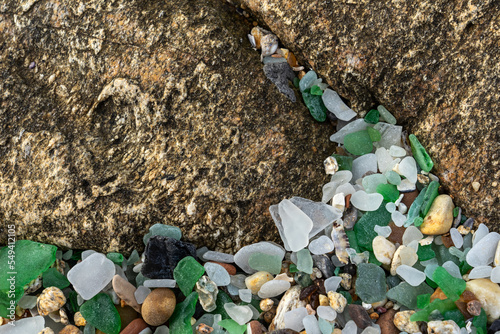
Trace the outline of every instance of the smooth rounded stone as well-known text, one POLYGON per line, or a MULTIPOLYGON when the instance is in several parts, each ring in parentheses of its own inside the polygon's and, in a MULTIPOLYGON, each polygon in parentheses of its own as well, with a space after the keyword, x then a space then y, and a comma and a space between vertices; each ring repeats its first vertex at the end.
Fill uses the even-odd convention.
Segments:
POLYGON ((348 134, 363 130, 365 130, 368 126, 368 124, 363 120, 365 119, 358 119, 349 123, 332 135, 330 137, 330 141, 339 143, 340 144, 344 144, 344 137, 348 134))
POLYGON ((335 268, 332 263, 329 257, 325 255, 312 255, 314 266, 318 268, 321 272, 323 274, 323 278, 328 278, 333 276, 335 268))
POLYGON ((389 147, 389 153, 392 157, 397 158, 405 157, 407 153, 405 149, 399 146, 394 145, 391 145, 390 149, 389 147))
POLYGON ((407 217, 400 212, 399 211, 395 211, 391 213, 391 219, 397 227, 402 227, 406 221, 407 219, 407 217))
POLYGON ((315 73, 312 69, 311 71, 308 71, 302 78, 299 83, 299 87, 301 92, 302 92, 311 87, 312 87, 313 83, 318 79, 316 72, 315 73))
POLYGON ((285 199, 280 202, 278 207, 283 229, 281 236, 284 238, 285 248, 295 252, 300 250, 307 246, 309 242, 309 233, 312 229, 313 225, 313 221, 301 210, 289 200, 285 199))
POLYGON ((426 274, 412 267, 405 265, 401 265, 396 269, 396 273, 402 278, 409 284, 412 286, 417 286, 424 282, 426 277, 426 274))
POLYGON ((328 278, 324 281, 324 285, 325 291, 328 293, 330 291, 336 292, 342 280, 342 277, 337 276, 333 276, 329 278, 328 278))
POLYGON ((500 266, 500 240, 497 245, 494 257, 494 261, 493 262, 494 266, 500 266))
POLYGON ((320 236, 320 237, 310 242, 309 246, 308 247, 309 251, 313 254, 318 255, 332 252, 334 250, 334 246, 333 242, 329 237, 325 236, 320 236))
POLYGON ((461 272, 460 274, 460 269, 457 264, 456 264, 452 261, 445 261, 447 262, 443 263, 442 267, 446 269, 449 274, 454 277, 457 278, 461 279, 462 277, 461 272))
POLYGON ((418 260, 418 256, 414 248, 410 247, 410 244, 406 247, 401 249, 399 256, 402 265, 406 265, 412 267, 418 260))
POLYGON ((67 277, 75 290, 83 299, 88 300, 95 296, 109 284, 115 275, 115 267, 114 263, 101 253, 93 253, 86 258, 86 259, 72 267, 67 274, 67 277))
POLYGON ((141 315, 145 322, 152 326, 159 326, 166 322, 170 318, 174 311, 176 304, 176 299, 175 295, 171 289, 165 288, 156 288, 147 296, 142 305, 141 315))
POLYGON ((452 320, 447 320, 443 321, 429 321, 427 324, 427 329, 428 333, 439 334, 459 334, 460 332, 460 327, 452 320))
POLYGON ((124 301, 127 305, 131 306, 135 310, 140 313, 141 311, 141 307, 137 301, 135 295, 136 287, 127 280, 118 275, 115 275, 112 280, 112 284, 114 292, 116 293, 118 297, 124 301))
POLYGON ((290 282, 283 280, 272 280, 263 284, 258 292, 258 296, 261 298, 270 298, 278 296, 289 289, 291 285, 290 282))
POLYGON ((473 267, 490 265, 493 261, 495 256, 497 246, 500 240, 500 234, 495 232, 491 232, 486 236, 481 239, 467 254, 466 259, 467 263, 473 267))
POLYGON ((333 321, 336 319, 337 315, 337 313, 332 307, 328 306, 319 306, 316 310, 318 316, 328 321, 333 321))
POLYGON ((396 270, 401 264, 401 259, 400 254, 403 249, 407 248, 406 246, 402 245, 400 245, 396 250, 393 256, 390 269, 390 272, 392 276, 396 276, 397 274, 396 270))
POLYGON ((490 276, 490 280, 495 283, 500 283, 500 266, 497 266, 492 269, 490 276))
POLYGON ((409 226, 406 230, 403 235, 402 242, 403 240, 403 245, 407 245, 411 242, 416 240, 417 241, 421 240, 423 238, 423 234, 421 232, 417 227, 413 226, 409 226))
POLYGON ((473 243, 473 247, 483 238, 487 235, 489 234, 489 230, 487 226, 481 223, 476 230, 473 236, 472 243, 473 243))
POLYGON ((175 288, 176 286, 176 280, 172 279, 151 279, 144 281, 144 286, 148 288, 175 288))
POLYGON ((492 268, 491 266, 479 266, 475 267, 469 272, 468 277, 469 279, 488 278, 489 278, 491 274, 492 268))
POLYGON ((451 228, 450 231, 450 236, 455 247, 457 248, 461 248, 463 244, 463 237, 460 233, 456 228, 451 228))
POLYGON ((239 289, 238 292, 238 294, 241 300, 245 302, 250 303, 252 300, 252 291, 249 289, 239 289))
POLYGON ((146 298, 151 292, 151 289, 148 288, 142 285, 135 290, 134 295, 135 299, 138 304, 142 304, 146 298))
POLYGON ((341 334, 357 334, 358 330, 356 323, 352 320, 349 320, 346 324, 342 330, 341 334))
POLYGON ((303 318, 303 322, 304 326, 305 329, 308 334, 322 334, 316 317, 315 315, 307 315, 307 316, 303 318))
POLYGON ((296 331, 300 331, 304 329, 303 319, 308 315, 307 309, 304 307, 299 307, 289 311, 284 314, 284 327, 282 328, 288 328, 296 331))
POLYGON ((367 193, 373 193, 377 192, 377 186, 380 184, 387 184, 387 178, 382 174, 380 174, 376 173, 378 174, 373 174, 366 176, 362 179, 362 183, 363 187, 367 193))
POLYGON ((20 319, 15 321, 15 326, 11 325, 5 324, 7 325, 0 326, 0 334, 18 334, 37 333, 41 332, 45 326, 45 319, 41 316, 34 316, 36 317, 31 317, 20 319))
POLYGON ((415 159, 412 157, 406 157, 399 163, 397 172, 401 175, 407 178, 410 182, 415 183, 417 182, 417 168, 415 159))
POLYGON ((372 242, 373 252, 378 261, 379 261, 383 264, 389 265, 391 262, 393 257, 396 250, 396 246, 393 243, 382 236, 376 236, 372 242))
POLYGON ((348 313, 351 319, 355 322, 357 327, 363 330, 368 327, 372 325, 372 320, 369 315, 365 309, 362 305, 353 304, 349 304, 347 307, 348 313))
POLYGON ((453 220, 453 212, 454 206, 452 198, 448 195, 438 195, 434 200, 421 226, 420 225, 420 230, 423 234, 430 235, 438 235, 443 234, 448 232, 452 226, 453 220))
POLYGON ((488 322, 492 322, 500 317, 500 286, 488 279, 474 279, 466 282, 466 289, 474 294, 481 303, 483 309, 484 309, 487 316, 488 322))
POLYGON ((420 330, 417 322, 411 321, 410 320, 411 315, 412 315, 416 312, 412 310, 407 310, 409 311, 403 311, 397 312, 394 316, 394 321, 393 319, 394 324, 400 331, 405 332, 410 334, 420 332, 420 330))
POLYGON ((358 209, 364 211, 374 211, 378 209, 382 203, 383 199, 382 195, 377 193, 369 194, 362 190, 358 190, 355 194, 352 195, 350 200, 351 204, 355 206, 358 209))
POLYGON ((55 287, 48 287, 43 290, 42 293, 38 296, 36 304, 38 313, 42 316, 46 316, 50 313, 57 311, 66 303, 66 298, 63 292, 59 288, 55 287))
MULTIPOLYGON (((279 256, 281 262, 285 255, 285 251, 282 247, 270 242, 263 241, 242 247, 234 256, 234 263, 239 266, 242 270, 248 274, 252 274, 258 271, 251 268, 248 262, 251 255, 256 252, 277 256, 279 256)), ((236 286, 243 288, 233 283, 232 283, 236 286)))
POLYGON ((355 182, 369 172, 377 173, 377 157, 374 153, 370 153, 361 156, 353 160, 352 167, 352 179, 351 183, 355 182))
POLYGON ((208 261, 212 261, 226 263, 234 263, 234 255, 220 252, 212 251, 208 251, 204 253, 203 252, 202 258, 203 260, 208 261))
POLYGON ((393 324, 394 315, 398 312, 392 308, 387 310, 387 312, 381 314, 379 318, 376 322, 376 324, 380 326, 381 332, 383 334, 398 334, 400 333, 399 329, 393 324))
POLYGON ((322 98, 323 102, 327 109, 335 115, 339 119, 344 121, 348 121, 355 117, 358 114, 355 112, 344 103, 338 94, 338 93, 330 89, 325 89, 323 93, 322 98))
POLYGON ((137 318, 130 322, 120 333, 121 334, 136 334, 140 333, 146 329, 149 329, 148 324, 142 319, 141 318, 137 318))
POLYGON ((259 272, 252 274, 254 275, 249 276, 245 279, 245 283, 246 287, 252 291, 252 294, 257 295, 258 292, 263 284, 269 281, 273 280, 273 276, 269 273, 267 272, 261 271, 259 272))
POLYGON ((390 236, 392 232, 392 229, 388 226, 383 226, 375 225, 374 230, 378 235, 383 237, 386 238, 390 236))
POLYGON ((228 315, 235 321, 240 325, 244 325, 252 319, 253 313, 251 309, 247 306, 239 306, 233 303, 226 303, 225 305, 224 303, 224 308, 228 315))
POLYGON ((226 269, 222 266, 218 264, 210 262, 208 262, 204 264, 204 266, 205 270, 210 279, 219 286, 226 286, 230 284, 230 276, 226 269))

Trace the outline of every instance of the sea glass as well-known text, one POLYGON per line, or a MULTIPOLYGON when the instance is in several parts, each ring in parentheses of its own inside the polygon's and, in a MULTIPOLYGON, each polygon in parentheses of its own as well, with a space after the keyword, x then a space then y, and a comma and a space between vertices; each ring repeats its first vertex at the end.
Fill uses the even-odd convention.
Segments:
POLYGON ((121 324, 120 316, 116 308, 111 299, 107 294, 99 293, 92 298, 81 305, 80 311, 87 323, 105 333, 112 334, 117 334, 120 332, 121 324))
POLYGON ((313 95, 307 90, 302 92, 302 96, 304 101, 312 116, 316 121, 320 122, 324 122, 326 119, 328 111, 323 102, 322 97, 318 95, 313 95))
POLYGON ((374 109, 371 109, 365 116, 364 118, 365 122, 369 123, 370 124, 377 124, 379 121, 380 114, 378 110, 374 109))
POLYGON ((354 155, 363 155, 369 153, 373 150, 373 146, 372 141, 369 134, 367 130, 358 131, 353 133, 347 134, 344 138, 344 146, 346 150, 350 153, 354 155))
POLYGON ((177 304, 173 313, 169 320, 169 328, 171 333, 182 334, 192 334, 191 321, 196 309, 196 304, 198 300, 198 292, 191 292, 186 298, 183 302, 177 304))
POLYGON ((445 268, 441 267, 437 267, 434 272, 432 276, 432 280, 437 284, 448 298, 454 301, 458 300, 461 294, 465 291, 466 285, 465 281, 461 279, 456 278, 449 274, 445 268))
POLYGON ((174 278, 183 294, 187 296, 191 293, 196 283, 204 273, 205 271, 204 267, 196 261, 193 257, 187 256, 180 260, 174 270, 173 273, 174 278))
POLYGON ((412 152, 414 157, 421 169, 425 171, 425 172, 429 172, 433 167, 433 162, 429 155, 424 148, 415 135, 411 134, 410 133, 409 138, 412 152))
POLYGON ((364 303, 374 303, 383 300, 386 296, 386 281, 385 274, 384 270, 380 267, 374 264, 370 263, 360 263, 357 268, 356 293, 361 299, 364 303))
POLYGON ((62 274, 55 268, 50 268, 44 272, 42 277, 43 287, 45 288, 49 287, 54 286, 62 290, 70 285, 70 283, 66 277, 66 276, 62 274))

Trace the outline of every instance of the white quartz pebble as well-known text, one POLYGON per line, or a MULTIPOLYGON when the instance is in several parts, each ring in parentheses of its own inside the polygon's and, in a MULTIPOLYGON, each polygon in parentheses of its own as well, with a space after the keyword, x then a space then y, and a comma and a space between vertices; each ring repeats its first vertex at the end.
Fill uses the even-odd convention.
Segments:
POLYGON ((337 315, 336 311, 331 307, 329 306, 319 306, 316 311, 318 316, 328 321, 333 321, 336 319, 337 315))
POLYGON ((176 286, 176 281, 173 279, 149 279, 145 281, 144 282, 144 286, 148 288, 175 288, 176 286))
POLYGON ((415 159, 412 157, 406 157, 399 163, 398 170, 399 174, 405 176, 411 183, 415 183, 417 180, 417 168, 415 159))
POLYGON ((490 277, 492 269, 492 267, 490 266, 479 266, 475 267, 469 272, 468 277, 470 279, 486 278, 490 277))
POLYGON ((351 197, 350 203, 358 209, 364 211, 374 211, 378 209, 382 203, 383 199, 382 195, 378 193, 369 194, 362 190, 355 192, 351 197))
POLYGON ((425 281, 426 274, 412 267, 405 265, 400 265, 396 270, 397 274, 403 278, 406 282, 412 286, 417 286, 421 284, 421 283, 425 281))
POLYGON ((298 307, 300 308, 296 308, 289 311, 284 314, 284 320, 285 328, 288 328, 297 331, 301 331, 304 329, 303 320, 308 314, 308 313, 305 307, 298 307))
POLYGON ((498 243, 500 240, 500 234, 495 232, 491 232, 474 245, 467 255, 466 258, 467 263, 473 267, 490 265, 493 261, 498 243))
POLYGON ((229 316, 240 325, 244 325, 245 324, 252 319, 253 315, 253 311, 247 306, 239 306, 233 303, 224 303, 224 308, 229 316))
POLYGON ((338 276, 334 276, 330 277, 324 281, 324 285, 326 292, 332 291, 336 292, 342 280, 342 278, 338 276))
POLYGON ((403 245, 407 245, 411 242, 415 240, 418 241, 422 239, 423 235, 417 227, 413 226, 409 226, 405 231, 402 238, 403 245))
POLYGON ((327 109, 334 114, 339 119, 344 121, 348 121, 355 117, 357 114, 343 102, 338 93, 330 89, 325 89, 323 93, 322 98, 324 104, 327 109))
POLYGON ((218 286, 226 286, 230 284, 230 276, 226 269, 222 266, 220 264, 209 262, 208 262, 204 264, 204 266, 205 270, 210 279, 218 286))
POLYGON ((138 287, 137 288, 134 293, 135 298, 138 304, 142 304, 151 291, 149 288, 142 285, 138 287))
POLYGON ((450 235, 454 245, 458 249, 462 247, 463 243, 463 237, 460 233, 456 228, 451 228, 450 231, 450 235))
POLYGON ((385 238, 389 237, 392 232, 392 231, 391 227, 387 226, 383 226, 375 225, 374 230, 378 235, 383 237, 385 238))
POLYGON ((67 274, 67 277, 69 281, 73 286, 75 290, 83 299, 88 300, 96 295, 110 283, 115 273, 115 267, 114 263, 101 253, 93 253, 86 258, 86 259, 72 267, 67 274))
POLYGON ((308 334, 322 334, 319 326, 318 321, 315 315, 309 315, 305 317, 304 316, 303 322, 305 329, 308 334))
POLYGON ((394 222, 396 226, 401 227, 406 222, 407 218, 407 217, 398 211, 394 211, 393 213, 392 211, 391 218, 393 222, 394 222))
POLYGON ((377 157, 374 153, 370 153, 361 156, 353 160, 352 169, 352 179, 351 183, 354 183, 365 174, 369 172, 377 173, 377 157))
MULTIPOLYGON (((234 261, 242 270, 248 274, 252 274, 258 271, 253 269, 249 266, 248 261, 250 257, 253 253, 258 252, 280 257, 282 261, 285 255, 285 250, 280 246, 271 242, 266 241, 262 241, 246 246, 242 247, 234 256, 234 261)), ((240 288, 245 288, 244 279, 246 277, 243 277, 243 284, 238 285, 232 282, 232 284, 240 288)), ((237 274, 232 277, 238 276, 237 274)), ((280 235, 282 233, 280 230, 280 235)))
POLYGON ((35 334, 40 332, 44 329, 45 325, 45 321, 44 317, 40 316, 36 316, 34 317, 30 317, 21 319, 14 322, 10 324, 6 324, 0 327, 0 334, 35 334))
POLYGON ((332 239, 326 236, 320 236, 319 238, 312 241, 309 245, 309 249, 312 254, 318 255, 332 252, 334 249, 334 245, 332 239))
POLYGON ((252 299, 252 293, 250 289, 239 289, 238 293, 241 300, 245 302, 250 303, 252 299))
POLYGON ((278 296, 289 289, 291 285, 290 282, 283 280, 272 280, 263 284, 258 292, 258 296, 261 298, 270 298, 278 296))
POLYGON ((392 145, 389 150, 389 154, 393 157, 397 158, 398 157, 402 157, 406 156, 406 152, 407 153, 405 149, 399 146, 393 145, 392 145))
POLYGON ((478 227, 474 234, 472 239, 473 245, 473 247, 483 238, 487 235, 488 235, 489 231, 488 227, 482 223, 478 226, 478 227))
POLYGON ((490 277, 490 280, 495 283, 500 283, 500 266, 497 266, 492 269, 490 277))

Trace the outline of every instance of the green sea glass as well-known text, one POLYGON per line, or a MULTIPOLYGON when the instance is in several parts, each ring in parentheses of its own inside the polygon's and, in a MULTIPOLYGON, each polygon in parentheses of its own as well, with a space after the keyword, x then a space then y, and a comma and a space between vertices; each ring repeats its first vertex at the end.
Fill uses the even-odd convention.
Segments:
POLYGON ((324 319, 320 317, 319 316, 318 323, 319 327, 322 334, 331 334, 333 331, 333 323, 331 323, 324 319))
POLYGON ((152 236, 163 236, 173 238, 177 240, 180 240, 182 236, 182 232, 181 231, 178 227, 157 223, 150 227, 148 233, 144 235, 143 240, 143 241, 146 246, 149 240, 152 236))
POLYGON ((484 310, 485 309, 481 309, 481 312, 479 316, 475 316, 473 319, 472 323, 473 325, 477 330, 477 334, 486 334, 487 332, 487 316, 484 310))
POLYGON ((187 256, 180 260, 174 270, 173 275, 180 289, 185 296, 188 296, 192 291, 197 281, 201 278, 205 271, 204 267, 197 261, 191 256, 187 256))
POLYGON ((372 109, 365 115, 364 120, 365 122, 371 124, 377 124, 379 121, 380 114, 378 110, 374 109, 372 109))
POLYGON ((240 325, 235 321, 231 319, 226 319, 218 322, 219 325, 228 331, 229 334, 242 334, 246 332, 247 326, 245 325, 240 325))
POLYGON ((373 148, 372 141, 369 134, 367 130, 363 130, 352 133, 347 134, 344 138, 344 146, 346 150, 350 153, 354 155, 362 155, 367 154, 372 152, 373 148))
POLYGON ((227 303, 231 303, 233 302, 230 296, 222 290, 219 290, 216 301, 216 309, 213 311, 209 313, 214 314, 220 314, 223 320, 224 319, 229 319, 230 317, 223 306, 227 303))
POLYGON ((434 200, 439 194, 438 190, 439 186, 439 182, 435 181, 432 181, 427 187, 427 189, 424 196, 421 207, 421 215, 425 217, 427 214, 434 200))
POLYGON ((416 287, 412 286, 406 282, 401 282, 400 284, 390 289, 387 293, 388 298, 397 302, 411 309, 417 308, 418 304, 418 295, 432 294, 434 290, 425 283, 422 283, 416 287))
POLYGON ((297 252, 297 269, 308 274, 312 274, 313 265, 313 261, 310 253, 308 249, 303 249, 297 252))
POLYGON ((420 217, 416 217, 414 220, 414 226, 418 227, 422 225, 424 220, 424 218, 420 217))
POLYGON ((414 223, 415 219, 420 215, 421 208, 427 188, 428 187, 424 187, 420 192, 413 202, 408 211, 407 217, 407 221, 406 221, 404 226, 407 227, 414 223))
POLYGON ((120 316, 110 297, 104 293, 100 293, 95 296, 81 305, 80 312, 87 322, 89 324, 107 334, 120 334, 121 322, 120 316))
POLYGON ((385 208, 387 202, 384 201, 378 209, 374 211, 370 211, 364 214, 355 225, 353 229, 355 233, 358 245, 369 251, 373 251, 372 242, 374 238, 378 236, 374 229, 376 225, 383 226, 387 226, 391 220, 391 215, 385 208))
POLYGON ((423 309, 411 315, 410 320, 413 321, 423 321, 427 322, 431 313, 436 310, 443 314, 448 311, 456 309, 455 302, 450 299, 440 300, 442 299, 435 299, 423 309))
POLYGON ((275 275, 280 273, 281 269, 281 257, 277 255, 265 254, 267 253, 254 252, 256 253, 251 254, 248 261, 249 266, 253 269, 259 271, 265 271, 275 275))
POLYGON ((366 131, 367 131, 372 142, 376 142, 381 140, 382 137, 380 131, 376 129, 371 127, 367 127, 366 131))
POLYGON ((49 287, 54 286, 62 290, 63 289, 71 285, 70 284, 70 283, 66 276, 62 274, 55 268, 50 268, 44 272, 42 276, 42 281, 44 289, 45 288, 49 287))
POLYGON ((417 297, 417 308, 422 309, 426 307, 430 302, 431 294, 429 293, 425 294, 419 295, 417 297))
POLYGON ((330 155, 335 158, 338 164, 339 168, 339 170, 347 170, 351 171, 352 169, 353 158, 354 157, 335 154, 330 155))
POLYGON ((451 320, 455 322, 459 327, 465 327, 465 319, 463 315, 460 310, 456 309, 454 310, 452 310, 444 312, 443 316, 445 320, 451 320))
POLYGON ((381 105, 380 104, 377 108, 380 114, 380 118, 390 124, 391 124, 395 125, 397 122, 396 118, 383 106, 381 105))
POLYGON ((120 253, 113 252, 107 254, 106 257, 114 263, 120 266, 121 266, 124 260, 124 256, 120 253))
POLYGON ((446 246, 442 245, 437 245, 435 243, 431 244, 432 249, 435 253, 435 257, 437 260, 439 265, 441 265, 448 261, 451 261, 458 265, 460 264, 460 262, 456 256, 452 254, 446 246))
POLYGON ((321 96, 323 95, 323 91, 319 86, 315 85, 311 87, 310 93, 313 95, 321 96))
POLYGON ((326 119, 328 111, 323 102, 321 96, 311 94, 309 89, 302 92, 302 96, 304 101, 312 116, 316 121, 320 122, 324 122, 326 119))
POLYGON ((432 280, 438 285, 447 297, 453 301, 458 300, 461 294, 465 291, 466 285, 465 281, 462 279, 456 278, 449 274, 445 268, 441 267, 437 267, 432 276, 432 280))
POLYGON ((362 263, 357 266, 357 277, 355 289, 356 289, 356 293, 361 299, 365 303, 374 303, 383 300, 386 296, 386 281, 385 274, 384 270, 380 267, 374 264, 370 263, 362 263))
POLYGON ((376 189, 377 193, 383 195, 384 201, 391 202, 395 202, 399 197, 399 191, 397 190, 397 186, 390 184, 379 184, 376 189))
POLYGON ((453 217, 455 218, 457 217, 459 212, 460 212, 460 207, 455 207, 453 210, 453 217))
POLYGON ((295 88, 299 88, 300 79, 298 77, 294 77, 293 82, 293 84, 295 88))
POLYGON ((419 261, 426 261, 431 259, 435 257, 436 254, 435 253, 432 248, 432 245, 425 245, 423 246, 421 245, 418 247, 417 254, 419 261))
POLYGON ((397 186, 398 185, 401 183, 401 178, 399 174, 394 171, 391 170, 384 173, 385 177, 386 175, 387 180, 389 183, 397 186))
POLYGON ((309 274, 300 271, 296 273, 294 277, 295 282, 299 284, 303 287, 305 287, 309 286, 313 284, 313 282, 309 274))
POLYGON ((198 293, 193 291, 186 298, 183 302, 177 304, 173 313, 169 320, 169 328, 171 333, 182 334, 192 334, 191 319, 195 312, 196 306, 198 299, 198 293))
POLYGON ((413 155, 413 156, 420 167, 420 168, 426 172, 429 172, 433 167, 433 162, 423 146, 421 144, 415 135, 411 134, 410 133, 409 137, 411 148, 413 155))
POLYGON ((294 273, 298 272, 297 266, 296 265, 292 263, 292 264, 289 265, 289 271, 290 273, 294 273))
POLYGON ((56 255, 57 247, 27 240, 18 240, 14 244, 0 248, 0 316, 7 317, 9 313, 8 308, 12 299, 17 303, 24 293, 24 286, 28 284, 49 268, 53 264, 56 259, 56 255), (15 298, 9 297, 10 285, 13 281, 15 287, 14 290, 15 298), (9 278, 14 277, 12 281, 9 278))

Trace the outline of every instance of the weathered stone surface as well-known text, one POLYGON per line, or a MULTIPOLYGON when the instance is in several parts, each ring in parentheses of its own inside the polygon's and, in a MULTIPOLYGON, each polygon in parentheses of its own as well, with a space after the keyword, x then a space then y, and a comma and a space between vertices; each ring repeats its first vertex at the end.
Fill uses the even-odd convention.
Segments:
POLYGON ((134 247, 142 248, 142 236, 150 225, 161 222, 181 227, 186 240, 222 251, 233 251, 250 242, 279 239, 267 207, 296 194, 319 201, 323 182, 327 180, 321 161, 333 151, 334 145, 328 142, 329 127, 314 122, 303 104, 290 102, 264 75, 259 53, 252 50, 246 36, 253 26, 225 2, 214 0, 173 1, 103 0, 86 1, 56 0, 21 1, 7 0, 0 5, 0 198, 1 244, 7 243, 5 225, 15 223, 17 239, 26 238, 72 248, 91 248, 101 251, 129 251, 134 247))
POLYGON ((362 115, 379 102, 395 115, 398 121, 416 135, 434 160, 436 172, 454 199, 455 204, 464 208, 464 213, 499 230, 499 184, 500 120, 498 113, 500 96, 497 88, 500 84, 500 64, 498 60, 500 31, 498 14, 500 3, 492 0, 454 1, 389 1, 363 0, 341 1, 238 0, 246 9, 259 17, 302 62, 308 64, 342 96, 350 100, 350 107, 362 115), (476 193, 472 186, 473 182, 479 182, 479 189, 476 193))

